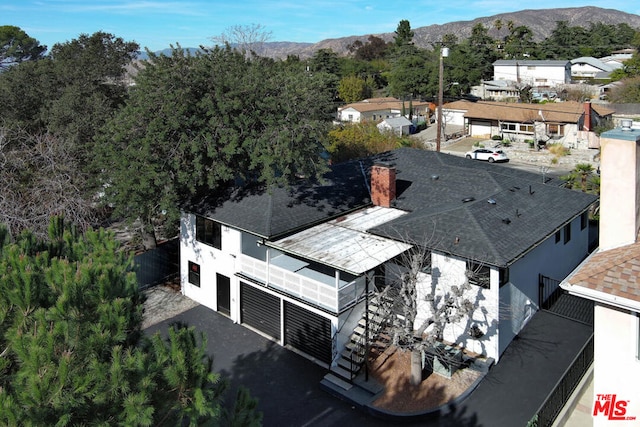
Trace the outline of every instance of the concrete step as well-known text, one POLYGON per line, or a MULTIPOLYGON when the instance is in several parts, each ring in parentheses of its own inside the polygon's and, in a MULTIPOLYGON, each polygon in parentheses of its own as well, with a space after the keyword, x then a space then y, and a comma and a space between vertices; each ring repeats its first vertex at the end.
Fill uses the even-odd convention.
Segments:
POLYGON ((342 379, 343 381, 350 382, 352 377, 352 373, 350 370, 343 367, 339 365, 335 366, 332 366, 330 369, 331 373, 336 376, 342 379))
POLYGON ((351 383, 346 381, 330 372, 324 376, 324 380, 325 380, 333 385, 342 389, 343 390, 350 390, 353 386, 351 383))
MULTIPOLYGON (((338 360, 338 365, 350 371, 351 369, 351 357, 348 353, 347 355, 343 354, 338 360)), ((354 370, 358 371, 360 367, 365 360, 364 355, 360 356, 361 355, 353 355, 354 370)))

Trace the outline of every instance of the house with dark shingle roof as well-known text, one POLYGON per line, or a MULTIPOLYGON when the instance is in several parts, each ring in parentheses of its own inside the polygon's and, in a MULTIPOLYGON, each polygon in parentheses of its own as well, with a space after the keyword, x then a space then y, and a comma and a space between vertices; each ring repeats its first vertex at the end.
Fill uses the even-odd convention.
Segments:
POLYGON ((611 419, 603 409, 608 404, 613 405, 611 397, 624 405, 617 408, 616 416, 640 417, 640 402, 637 391, 637 381, 640 377, 640 243, 638 236, 640 229, 640 159, 640 130, 619 128, 602 133, 601 191, 600 212, 600 247, 560 285, 571 294, 594 301, 594 330, 593 399, 594 425, 606 425, 611 419), (598 397, 608 395, 609 399, 598 397))
POLYGON ((320 182, 301 181, 288 187, 236 191, 199 200, 185 207, 181 219, 181 292, 198 302, 301 353, 326 366, 335 366, 368 306, 372 290, 395 283, 403 270, 403 255, 418 245, 427 256, 431 268, 420 273, 417 324, 427 317, 425 297, 432 287, 443 289, 469 281, 472 287, 468 297, 478 306, 472 315, 444 330, 444 339, 499 361, 502 352, 541 305, 540 276, 562 279, 584 260, 589 250, 588 212, 597 197, 561 187, 559 181, 512 168, 473 161, 437 152, 403 148, 370 157, 334 165, 320 182))

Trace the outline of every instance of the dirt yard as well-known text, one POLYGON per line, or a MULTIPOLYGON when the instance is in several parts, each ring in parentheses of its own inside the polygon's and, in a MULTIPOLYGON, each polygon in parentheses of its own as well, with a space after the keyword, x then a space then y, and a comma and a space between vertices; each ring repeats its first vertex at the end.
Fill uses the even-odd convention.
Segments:
POLYGON ((456 371, 450 380, 432 372, 418 387, 411 385, 409 379, 411 354, 407 351, 401 351, 394 348, 389 348, 371 364, 371 374, 380 384, 384 385, 384 393, 374 402, 374 406, 388 411, 397 412, 405 412, 423 411, 435 408, 447 403, 459 396, 471 386, 481 374, 474 370, 467 368, 456 371))

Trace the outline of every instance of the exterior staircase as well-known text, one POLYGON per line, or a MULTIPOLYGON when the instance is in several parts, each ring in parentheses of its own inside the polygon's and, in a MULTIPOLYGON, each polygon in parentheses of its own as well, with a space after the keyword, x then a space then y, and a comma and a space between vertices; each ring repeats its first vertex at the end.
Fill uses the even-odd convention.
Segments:
POLYGON ((388 338, 381 334, 387 317, 384 305, 380 303, 376 297, 369 302, 368 309, 363 315, 350 337, 338 360, 336 365, 331 367, 329 372, 324 378, 347 391, 352 385, 354 380, 366 362, 368 357, 368 350, 372 347, 378 347, 381 353, 389 343, 388 338), (368 340, 367 337, 367 318, 368 320, 368 340))

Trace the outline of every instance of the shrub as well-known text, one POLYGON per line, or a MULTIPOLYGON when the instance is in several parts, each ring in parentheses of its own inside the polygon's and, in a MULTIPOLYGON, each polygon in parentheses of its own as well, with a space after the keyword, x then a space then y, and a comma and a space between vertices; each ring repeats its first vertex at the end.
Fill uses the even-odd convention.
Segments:
POLYGON ((501 140, 503 139, 501 135, 493 135, 491 139, 494 140, 501 140))
POLYGON ((557 157, 569 155, 571 153, 570 152, 569 148, 568 148, 563 145, 559 143, 554 143, 552 144, 547 144, 546 146, 550 153, 551 153, 557 157))
POLYGON ((534 148, 535 144, 536 143, 532 140, 528 140, 529 149, 530 148, 534 148))

